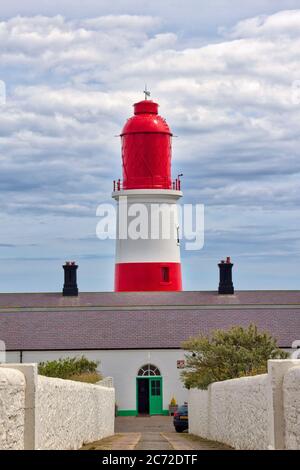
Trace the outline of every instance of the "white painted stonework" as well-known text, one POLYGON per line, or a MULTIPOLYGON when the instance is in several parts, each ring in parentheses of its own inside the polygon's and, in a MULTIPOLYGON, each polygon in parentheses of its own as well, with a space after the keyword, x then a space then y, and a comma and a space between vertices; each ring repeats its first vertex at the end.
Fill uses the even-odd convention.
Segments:
POLYGON ((100 384, 95 385, 72 381, 45 377, 37 375, 37 364, 15 364, 7 365, 0 364, 0 449, 23 450, 41 450, 78 449, 85 443, 92 442, 114 434, 115 402, 115 394, 111 379, 106 381, 107 387, 100 384))
POLYGON ((300 450, 300 367, 294 367, 289 369, 284 378, 284 387, 283 391, 284 395, 284 406, 285 428, 285 441, 287 449, 300 450))
POLYGON ((210 438, 209 427, 210 409, 209 404, 209 390, 204 390, 192 389, 189 391, 188 406, 189 414, 188 418, 189 422, 189 433, 200 436, 204 438, 209 439, 210 438))
POLYGON ((211 420, 210 431, 215 440, 227 443, 238 449, 267 449, 269 444, 268 421, 268 376, 265 374, 252 377, 246 377, 213 384, 211 392, 211 420))
POLYGON ((78 382, 67 380, 57 379, 38 376, 37 399, 36 405, 37 427, 37 439, 36 448, 45 450, 50 449, 78 449, 85 443, 89 443, 114 434, 114 422, 115 400, 113 388, 105 388, 99 385, 85 384, 78 382))
POLYGON ((213 383, 205 391, 194 389, 189 391, 189 433, 227 444, 237 449, 249 449, 253 450, 270 449, 300 449, 300 361, 290 359, 286 360, 268 360, 268 374, 253 376, 213 383))
POLYGON ((24 433, 25 401, 25 378, 23 374, 16 370, 5 368, 0 368, 0 449, 7 450, 24 450, 24 433))
POLYGON ((265 374, 252 377, 246 377, 239 379, 228 380, 223 382, 213 383, 210 387, 208 391, 192 390, 189 398, 190 432, 201 436, 210 439, 225 443, 237 449, 267 449, 269 444, 268 439, 268 421, 267 417, 268 409, 268 399, 267 395, 268 381, 268 376, 265 374))

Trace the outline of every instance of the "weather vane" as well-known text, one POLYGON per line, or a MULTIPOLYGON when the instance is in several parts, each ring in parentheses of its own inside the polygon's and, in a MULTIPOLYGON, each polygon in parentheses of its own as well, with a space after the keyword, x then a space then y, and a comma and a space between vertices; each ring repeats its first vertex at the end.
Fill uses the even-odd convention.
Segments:
POLYGON ((151 94, 150 91, 147 90, 147 83, 145 86, 145 90, 143 92, 145 95, 145 100, 149 99, 147 98, 150 97, 151 94))

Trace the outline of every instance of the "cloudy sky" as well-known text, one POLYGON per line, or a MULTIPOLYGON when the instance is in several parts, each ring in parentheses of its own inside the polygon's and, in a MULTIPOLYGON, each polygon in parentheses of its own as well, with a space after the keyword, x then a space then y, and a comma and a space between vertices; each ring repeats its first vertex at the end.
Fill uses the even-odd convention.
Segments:
POLYGON ((62 264, 67 258, 79 262, 79 286, 81 290, 113 290, 114 242, 98 240, 95 233, 97 204, 110 201, 112 180, 120 176, 120 143, 117 137, 125 120, 132 112, 132 104, 141 98, 145 82, 160 105, 160 113, 166 118, 177 137, 173 144, 173 174, 183 172, 184 202, 205 203, 205 247, 199 252, 182 252, 185 289, 216 289, 218 280, 217 262, 229 254, 234 262, 234 281, 236 289, 300 289, 299 201, 300 197, 300 0, 213 0, 209 2, 169 0, 113 0, 10 1, 0 5, 0 79, 6 83, 7 103, 0 105, 0 291, 56 291, 62 288, 62 264))

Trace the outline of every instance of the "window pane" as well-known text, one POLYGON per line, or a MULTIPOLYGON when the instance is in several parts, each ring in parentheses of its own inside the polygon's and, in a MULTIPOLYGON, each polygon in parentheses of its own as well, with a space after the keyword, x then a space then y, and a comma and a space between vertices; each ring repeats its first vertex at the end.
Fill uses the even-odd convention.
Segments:
POLYGON ((155 366, 151 364, 146 364, 140 368, 138 372, 138 376, 155 376, 160 375, 160 373, 159 369, 155 366))
POLYGON ((162 278, 163 282, 169 282, 169 268, 167 267, 162 267, 162 278))
POLYGON ((155 381, 151 381, 151 395, 154 396, 160 396, 161 392, 160 381, 158 380, 153 380, 155 381))

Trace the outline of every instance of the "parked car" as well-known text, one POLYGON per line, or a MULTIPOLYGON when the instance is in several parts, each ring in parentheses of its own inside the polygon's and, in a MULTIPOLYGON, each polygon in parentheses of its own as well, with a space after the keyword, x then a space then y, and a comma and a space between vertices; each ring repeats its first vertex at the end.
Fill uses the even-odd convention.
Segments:
POLYGON ((180 406, 176 412, 174 413, 173 422, 176 432, 183 432, 183 431, 188 429, 188 405, 186 402, 184 405, 180 406))

